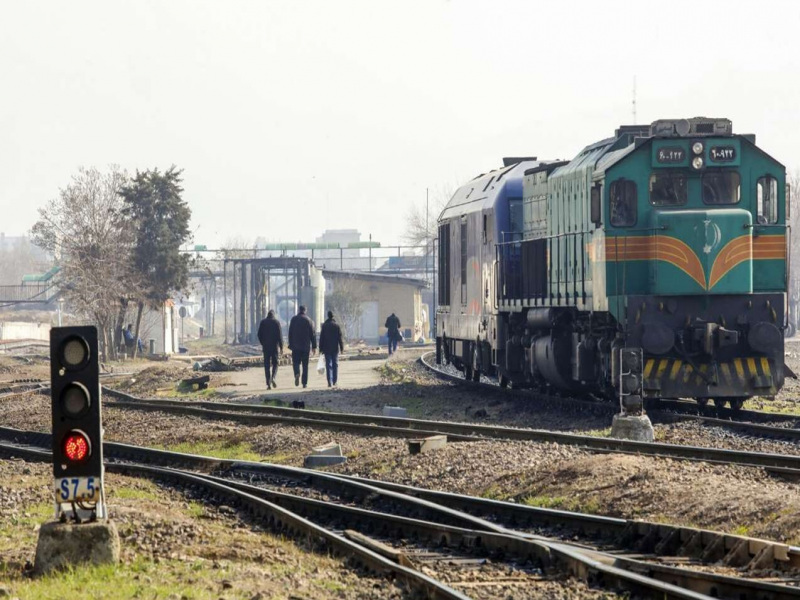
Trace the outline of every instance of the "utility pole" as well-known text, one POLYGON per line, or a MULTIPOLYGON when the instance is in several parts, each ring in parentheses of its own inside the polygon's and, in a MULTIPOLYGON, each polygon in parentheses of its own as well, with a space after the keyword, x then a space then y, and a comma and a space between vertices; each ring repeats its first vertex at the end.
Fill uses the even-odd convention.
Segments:
POLYGON ((632 102, 632 110, 633 124, 636 125, 637 123, 637 105, 636 92, 637 94, 636 85, 636 78, 635 74, 633 79, 632 102))
MULTIPOLYGON (((426 187, 426 204, 425 227, 425 250, 424 254, 425 266, 425 272, 426 282, 430 282, 429 269, 429 244, 430 240, 429 221, 429 188, 426 187)), ((430 325, 431 320, 430 315, 433 310, 435 310, 435 306, 431 305, 428 312, 428 320, 430 325)))

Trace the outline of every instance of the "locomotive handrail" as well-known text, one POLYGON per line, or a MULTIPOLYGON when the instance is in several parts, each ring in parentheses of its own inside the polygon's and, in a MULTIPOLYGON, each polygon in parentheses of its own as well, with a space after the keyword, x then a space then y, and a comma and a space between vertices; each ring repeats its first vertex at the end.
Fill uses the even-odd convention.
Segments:
POLYGON ((581 235, 592 234, 595 230, 581 230, 583 231, 567 232, 546 236, 516 240, 505 242, 497 242, 495 246, 503 246, 515 244, 520 244, 524 242, 546 240, 554 239, 564 237, 581 235))
MULTIPOLYGON (((555 239, 565 237, 581 235, 592 235, 597 229, 584 230, 572 232, 565 232, 557 234, 539 237, 508 241, 498 242, 494 246, 504 246, 523 243, 523 242, 555 239)), ((631 233, 652 232, 663 231, 669 228, 665 225, 645 228, 634 228, 636 229, 626 228, 623 230, 602 228, 602 232, 608 237, 627 237, 623 235, 609 235, 609 233, 631 233)))
POLYGON ((668 225, 660 225, 662 226, 643 228, 632 228, 614 229, 610 230, 606 228, 602 228, 603 233, 610 237, 628 237, 621 235, 615 235, 609 236, 608 233, 629 233, 652 232, 663 231, 668 229, 668 225))
POLYGON ((750 224, 746 224, 743 226, 745 229, 768 228, 778 228, 789 229, 791 225, 777 223, 771 224, 754 223, 750 224))

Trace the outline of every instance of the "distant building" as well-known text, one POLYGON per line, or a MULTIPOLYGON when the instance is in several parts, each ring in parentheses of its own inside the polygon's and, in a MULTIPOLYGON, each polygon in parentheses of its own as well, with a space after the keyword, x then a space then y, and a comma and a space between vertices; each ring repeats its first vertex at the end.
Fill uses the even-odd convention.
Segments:
MULTIPOLYGON (((332 245, 337 244, 340 249, 323 249, 314 251, 314 262, 318 267, 344 270, 361 269, 361 250, 347 247, 351 244, 357 244, 361 242, 361 233, 355 229, 336 229, 334 230, 327 230, 320 236, 315 239, 318 244, 332 245)), ((368 258, 364 258, 365 263, 362 267, 368 271, 368 258)))
POLYGON ((145 353, 150 352, 150 340, 153 340, 153 350, 155 354, 172 354, 178 352, 179 340, 179 331, 178 327, 180 318, 174 300, 167 300, 160 309, 147 308, 143 311, 139 334, 145 346, 145 353))
POLYGON ((379 247, 380 243, 371 244, 371 240, 361 241, 362 234, 357 229, 327 230, 313 242, 268 242, 263 236, 255 239, 255 248, 258 252, 258 257, 275 257, 286 256, 312 259, 317 267, 344 270, 361 270, 365 271, 374 270, 377 263, 377 258, 370 258, 369 246, 379 247))
POLYGON ((401 321, 401 329, 406 341, 418 341, 426 336, 428 331, 428 312, 422 302, 422 293, 427 287, 425 280, 358 271, 347 271, 324 269, 323 274, 326 284, 326 311, 328 299, 335 291, 345 289, 347 294, 360 304, 361 314, 357 323, 343 323, 349 339, 363 339, 370 343, 385 342, 386 330, 384 324, 387 318, 393 311, 401 321))
POLYGON ((34 322, 5 321, 0 323, 0 340, 4 341, 13 340, 33 340, 48 341, 51 327, 50 323, 34 322))

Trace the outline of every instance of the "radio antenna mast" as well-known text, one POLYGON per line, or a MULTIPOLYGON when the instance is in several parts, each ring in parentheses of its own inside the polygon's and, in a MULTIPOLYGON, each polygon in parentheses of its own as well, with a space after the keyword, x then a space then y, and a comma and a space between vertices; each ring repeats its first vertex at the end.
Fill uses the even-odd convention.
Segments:
POLYGON ((636 87, 636 77, 635 74, 633 79, 632 102, 632 109, 633 125, 637 124, 637 110, 636 87))

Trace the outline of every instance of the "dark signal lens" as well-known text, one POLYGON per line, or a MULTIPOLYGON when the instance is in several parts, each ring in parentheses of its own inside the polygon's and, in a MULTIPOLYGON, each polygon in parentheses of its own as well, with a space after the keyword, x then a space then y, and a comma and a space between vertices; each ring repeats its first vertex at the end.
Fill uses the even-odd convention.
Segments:
POLYGON ((76 383, 74 383, 67 386, 62 393, 61 399, 64 412, 71 417, 77 417, 83 415, 88 411, 90 404, 90 397, 88 392, 85 387, 76 383))
POLYGON ((82 432, 76 431, 71 431, 66 437, 63 444, 64 454, 69 461, 76 462, 81 462, 88 458, 91 452, 90 444, 88 439, 82 432))
POLYGON ((61 357, 63 366, 72 369, 76 369, 81 367, 88 363, 89 357, 89 349, 85 341, 79 337, 69 337, 62 346, 61 357))

